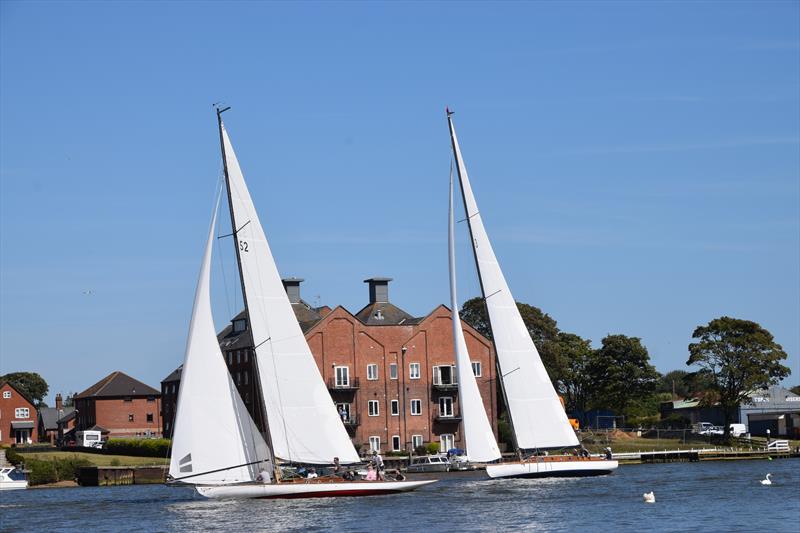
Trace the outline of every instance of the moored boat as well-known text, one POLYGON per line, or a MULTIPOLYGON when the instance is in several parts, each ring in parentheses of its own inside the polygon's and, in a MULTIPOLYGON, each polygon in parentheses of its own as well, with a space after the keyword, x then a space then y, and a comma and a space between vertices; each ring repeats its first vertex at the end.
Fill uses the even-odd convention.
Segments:
POLYGON ((0 470, 0 490, 13 490, 26 489, 28 486, 28 481, 23 473, 13 467, 2 467, 0 470))

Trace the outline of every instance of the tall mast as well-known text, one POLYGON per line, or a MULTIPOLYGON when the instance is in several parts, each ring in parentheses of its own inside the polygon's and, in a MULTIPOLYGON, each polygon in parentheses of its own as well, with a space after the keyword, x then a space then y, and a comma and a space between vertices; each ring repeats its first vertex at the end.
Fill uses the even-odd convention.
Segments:
MULTIPOLYGON (((487 297, 478 261, 477 252, 474 247, 475 239, 473 233, 472 223, 471 219, 476 213, 472 213, 466 212, 467 208, 466 198, 464 195, 463 178, 461 170, 463 163, 457 144, 454 126, 452 119, 453 112, 448 109, 446 111, 451 140, 451 144, 456 164, 462 198, 464 204, 467 224, 469 229, 475 263, 483 300, 485 305, 487 297)), ((503 397, 514 443, 512 443, 515 449, 519 451, 516 434, 514 427, 512 416, 502 377, 502 370, 499 363, 497 346, 494 337, 493 333, 491 341, 495 352, 495 356, 497 377, 503 397)), ((490 330, 492 329, 491 320, 488 320, 490 330)))
POLYGON ((247 323, 247 334, 250 338, 250 344, 253 348, 251 360, 251 364, 254 376, 253 387, 257 394, 253 399, 258 411, 263 427, 263 431, 269 449, 270 457, 273 467, 277 468, 274 456, 272 440, 261 391, 259 385, 261 381, 259 377, 257 359, 248 306, 239 243, 234 211, 223 133, 222 113, 230 109, 230 105, 221 109, 219 106, 215 108, 217 116, 224 175, 225 179, 233 241, 235 249, 245 315, 247 323))

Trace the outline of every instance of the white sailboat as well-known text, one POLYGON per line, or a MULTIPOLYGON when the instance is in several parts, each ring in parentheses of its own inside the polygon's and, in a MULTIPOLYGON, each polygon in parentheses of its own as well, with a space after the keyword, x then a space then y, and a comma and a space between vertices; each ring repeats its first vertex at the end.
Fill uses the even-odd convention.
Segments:
POLYGON ((257 374, 267 422, 266 435, 262 436, 245 407, 227 369, 216 337, 210 302, 210 261, 216 214, 212 220, 197 287, 176 411, 169 473, 170 481, 193 485, 201 495, 213 498, 290 498, 373 495, 413 490, 431 481, 347 481, 337 476, 283 479, 278 463, 331 464, 336 457, 344 464, 357 463, 359 459, 334 406, 288 300, 268 244, 221 117, 226 109, 217 109, 218 122, 233 233, 245 305, 253 340, 257 374))
MULTIPOLYGON (((552 449, 578 446, 579 442, 562 406, 534 344, 520 314, 495 255, 482 221, 481 215, 473 194, 456 135, 451 112, 447 110, 447 116, 453 151, 483 297, 487 306, 497 357, 499 373, 515 443, 520 455, 552 449)), ((588 458, 565 455, 534 455, 520 461, 486 465, 489 477, 535 477, 600 475, 610 473, 618 467, 617 461, 598 458, 588 458)))
POLYGON ((448 229, 450 294, 455 356, 459 387, 458 393, 461 410, 466 454, 470 462, 474 463, 478 462, 482 463, 496 461, 502 457, 496 441, 479 392, 465 340, 458 310, 455 265, 455 239, 453 199, 453 174, 451 166, 450 179, 450 192, 448 229))

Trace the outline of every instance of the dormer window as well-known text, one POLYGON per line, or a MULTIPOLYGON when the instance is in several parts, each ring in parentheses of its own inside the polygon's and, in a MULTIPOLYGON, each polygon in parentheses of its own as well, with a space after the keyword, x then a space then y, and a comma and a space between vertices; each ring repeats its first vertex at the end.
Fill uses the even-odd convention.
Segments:
POLYGON ((246 330, 246 319, 238 319, 233 321, 233 331, 234 333, 238 333, 242 332, 246 330))
POLYGON ((384 316, 381 310, 379 308, 374 315, 374 318, 377 320, 384 320, 385 317, 384 316))

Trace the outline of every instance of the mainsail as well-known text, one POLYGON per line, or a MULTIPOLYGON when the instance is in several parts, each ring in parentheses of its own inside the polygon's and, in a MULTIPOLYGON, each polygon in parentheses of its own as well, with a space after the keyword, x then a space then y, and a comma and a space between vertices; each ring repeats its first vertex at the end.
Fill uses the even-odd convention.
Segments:
POLYGON ((576 446, 579 442, 554 389, 536 348, 524 323, 494 253, 473 194, 456 135, 451 115, 448 111, 448 122, 473 249, 482 289, 489 316, 508 409, 518 449, 528 449, 576 446))
POLYGON ((359 459, 336 410, 290 304, 228 135, 220 118, 220 129, 225 158, 228 189, 243 286, 255 351, 258 371, 274 456, 287 461, 318 464, 331 463, 336 456, 343 463, 356 463, 359 459))
POLYGON ((470 461, 477 462, 487 462, 499 459, 501 455, 497 444, 479 392, 466 344, 458 311, 458 307, 456 289, 453 198, 453 176, 451 167, 450 180, 449 229, 448 233, 450 289, 454 344, 459 387, 459 401, 463 420, 464 434, 467 455, 470 461))
POLYGON ((199 275, 182 372, 174 423, 169 472, 171 478, 193 484, 226 484, 253 481, 260 467, 259 462, 271 460, 268 448, 242 401, 227 368, 216 337, 210 299, 210 264, 216 218, 215 209, 199 275))

